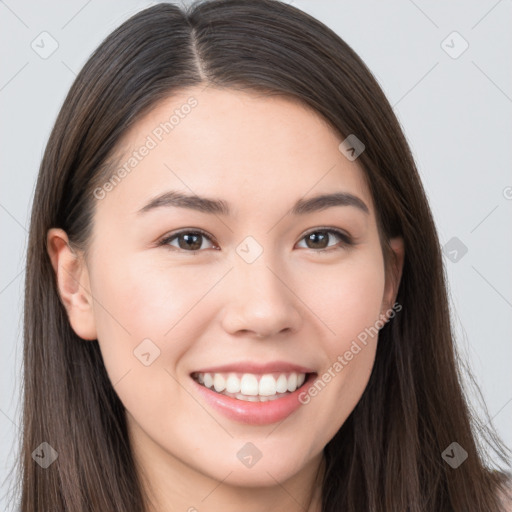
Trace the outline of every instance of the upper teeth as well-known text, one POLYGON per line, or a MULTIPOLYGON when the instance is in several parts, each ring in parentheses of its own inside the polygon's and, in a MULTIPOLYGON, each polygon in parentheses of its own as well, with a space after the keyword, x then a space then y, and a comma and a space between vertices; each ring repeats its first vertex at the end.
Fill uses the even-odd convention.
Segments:
POLYGON ((251 396, 272 396, 278 393, 293 392, 304 383, 306 374, 302 373, 290 372, 292 373, 270 374, 266 374, 260 375, 248 373, 241 374, 231 373, 227 374, 219 373, 196 373, 197 380, 202 384, 209 388, 214 387, 215 391, 220 392, 225 390, 230 393, 240 393, 251 396))

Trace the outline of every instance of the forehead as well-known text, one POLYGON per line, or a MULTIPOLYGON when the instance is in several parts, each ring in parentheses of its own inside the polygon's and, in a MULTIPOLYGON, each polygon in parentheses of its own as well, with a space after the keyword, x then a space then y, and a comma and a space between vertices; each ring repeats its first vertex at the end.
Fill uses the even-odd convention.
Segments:
POLYGON ((274 207, 278 203, 293 203, 301 197, 341 190, 358 195, 373 211, 373 203, 364 178, 364 172, 357 162, 348 160, 338 148, 343 139, 317 112, 292 98, 208 87, 186 89, 162 101, 132 127, 119 143, 112 173, 120 175, 100 208, 128 205, 130 214, 141 207, 148 199, 168 190, 180 190, 184 192, 224 198, 239 213, 274 207))

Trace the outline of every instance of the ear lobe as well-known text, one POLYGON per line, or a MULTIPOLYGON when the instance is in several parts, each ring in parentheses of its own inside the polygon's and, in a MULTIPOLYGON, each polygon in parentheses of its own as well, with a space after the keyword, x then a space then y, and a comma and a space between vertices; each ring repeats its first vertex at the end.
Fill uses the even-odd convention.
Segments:
POLYGON ((402 275, 405 255, 404 252, 404 242, 402 237, 396 237, 389 240, 389 245, 392 251, 388 263, 386 270, 385 288, 382 305, 382 314, 391 309, 396 300, 397 295, 402 275))
POLYGON ((93 300, 90 290, 89 275, 84 259, 71 248, 66 232, 59 228, 51 228, 47 234, 47 250, 55 273, 59 296, 67 312, 71 326, 78 336, 87 340, 93 340, 97 339, 93 307, 93 300))

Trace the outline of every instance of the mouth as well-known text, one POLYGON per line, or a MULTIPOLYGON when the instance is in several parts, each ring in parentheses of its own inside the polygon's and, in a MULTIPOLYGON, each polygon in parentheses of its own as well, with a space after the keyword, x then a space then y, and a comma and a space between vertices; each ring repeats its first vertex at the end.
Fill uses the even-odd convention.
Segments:
POLYGON ((209 372, 203 373, 196 372, 191 374, 195 389, 198 395, 207 405, 220 413, 230 420, 252 426, 262 426, 282 421, 300 409, 305 404, 301 400, 301 396, 317 377, 317 372, 299 373, 295 372, 279 373, 252 374, 231 372, 227 374, 213 373, 209 372))
POLYGON ((317 372, 273 372, 261 374, 234 372, 193 372, 190 376, 199 385, 221 395, 237 400, 251 402, 264 402, 278 400, 305 388, 308 383, 317 376, 317 372))

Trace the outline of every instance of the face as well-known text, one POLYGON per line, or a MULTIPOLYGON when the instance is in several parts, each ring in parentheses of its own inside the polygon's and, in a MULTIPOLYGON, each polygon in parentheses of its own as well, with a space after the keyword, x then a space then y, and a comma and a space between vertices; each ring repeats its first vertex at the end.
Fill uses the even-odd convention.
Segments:
MULTIPOLYGON (((338 148, 342 140, 315 112, 289 99, 224 90, 189 88, 160 104, 129 131, 119 146, 116 180, 96 190, 93 238, 79 278, 89 292, 82 302, 70 300, 67 306, 72 327, 82 338, 98 340, 109 377, 126 410, 131 437, 147 462, 157 467, 180 467, 183 475, 199 474, 222 481, 229 474, 229 483, 242 486, 262 486, 284 481, 316 461, 358 402, 368 382, 374 361, 378 336, 363 336, 393 304, 398 282, 386 275, 372 198, 357 160, 350 162, 338 148), (315 373, 290 397, 258 403, 228 398, 230 410, 213 404, 212 394, 190 376, 201 369, 240 363, 238 374, 253 373, 258 381, 261 371, 244 371, 244 363, 266 364, 276 362, 277 366, 262 373, 291 374, 281 363, 289 363, 315 373), (316 196, 339 193, 337 200, 308 202, 316 196), (172 202, 170 192, 191 196, 195 200, 172 202), (218 201, 196 209, 198 197, 218 201), (242 461, 249 454, 260 458, 253 466, 242 461), (236 402, 245 406, 237 411, 236 402)), ((398 255, 401 246, 394 240, 398 255)))

